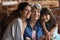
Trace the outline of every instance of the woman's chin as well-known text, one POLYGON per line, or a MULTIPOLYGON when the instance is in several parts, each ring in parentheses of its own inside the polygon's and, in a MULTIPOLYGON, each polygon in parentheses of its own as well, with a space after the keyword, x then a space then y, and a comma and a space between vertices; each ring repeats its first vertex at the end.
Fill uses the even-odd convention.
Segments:
POLYGON ((30 17, 30 15, 26 17, 29 19, 30 17))
POLYGON ((38 20, 38 18, 35 18, 35 20, 38 20))
POLYGON ((26 18, 29 19, 29 17, 26 18))
POLYGON ((45 20, 45 22, 48 22, 48 20, 45 20))

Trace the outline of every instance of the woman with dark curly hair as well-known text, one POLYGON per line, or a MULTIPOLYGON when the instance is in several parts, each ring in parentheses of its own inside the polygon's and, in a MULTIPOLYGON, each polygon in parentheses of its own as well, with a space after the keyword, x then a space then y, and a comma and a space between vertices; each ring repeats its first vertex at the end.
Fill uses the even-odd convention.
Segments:
POLYGON ((27 19, 30 17, 31 13, 31 8, 30 4, 26 2, 23 2, 19 4, 17 10, 16 10, 11 14, 13 18, 14 17, 15 17, 14 20, 11 21, 8 25, 7 29, 6 29, 4 34, 2 40, 23 40, 23 34, 27 23, 26 20, 27 19))

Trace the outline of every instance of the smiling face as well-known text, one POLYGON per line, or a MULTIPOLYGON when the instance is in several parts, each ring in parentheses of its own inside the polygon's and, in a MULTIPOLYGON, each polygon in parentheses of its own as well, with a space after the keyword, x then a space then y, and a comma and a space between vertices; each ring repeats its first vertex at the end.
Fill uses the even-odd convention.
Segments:
POLYGON ((48 22, 50 19, 50 15, 49 14, 45 14, 40 18, 46 22, 48 22))
POLYGON ((23 13, 21 13, 24 18, 30 18, 31 12, 31 8, 28 4, 28 6, 26 6, 22 12, 23 13))
POLYGON ((40 10, 39 10, 36 8, 32 8, 32 12, 31 16, 34 20, 38 20, 40 16, 40 10))

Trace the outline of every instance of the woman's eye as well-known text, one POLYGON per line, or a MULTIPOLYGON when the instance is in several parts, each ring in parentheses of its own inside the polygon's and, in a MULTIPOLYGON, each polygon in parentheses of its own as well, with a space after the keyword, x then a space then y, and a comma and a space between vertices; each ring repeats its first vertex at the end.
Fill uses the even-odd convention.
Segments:
POLYGON ((40 13, 40 11, 37 12, 40 13))

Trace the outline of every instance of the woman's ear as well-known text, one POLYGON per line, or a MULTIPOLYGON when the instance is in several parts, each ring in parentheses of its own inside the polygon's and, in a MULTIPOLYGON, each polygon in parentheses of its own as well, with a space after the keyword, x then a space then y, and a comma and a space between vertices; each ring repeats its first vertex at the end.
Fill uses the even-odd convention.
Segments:
POLYGON ((22 15, 22 11, 19 11, 20 15, 22 15))

